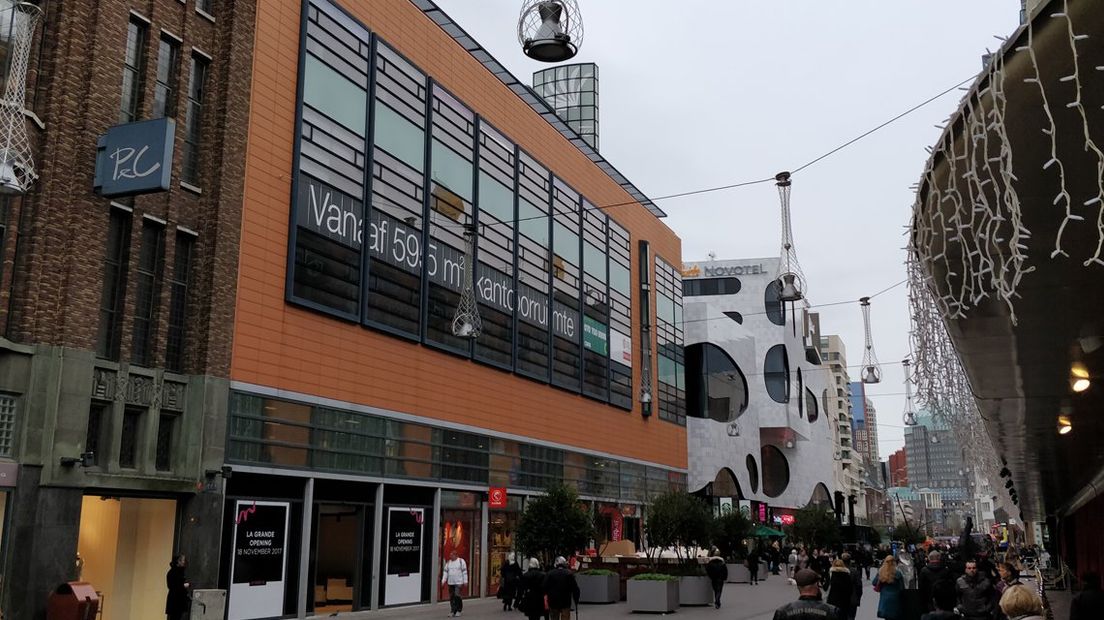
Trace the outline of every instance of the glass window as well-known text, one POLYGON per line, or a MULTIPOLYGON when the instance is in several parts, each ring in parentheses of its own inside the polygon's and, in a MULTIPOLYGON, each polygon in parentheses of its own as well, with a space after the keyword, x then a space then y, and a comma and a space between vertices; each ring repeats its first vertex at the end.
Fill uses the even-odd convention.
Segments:
POLYGON ((759 488, 759 474, 758 465, 754 456, 749 453, 746 458, 746 465, 748 472, 751 489, 753 493, 757 493, 759 488))
POLYGON ((745 376, 731 357, 721 348, 711 343, 700 343, 685 347, 688 389, 686 394, 688 415, 704 418, 709 418, 719 422, 728 422, 734 420, 746 410, 748 405, 748 388, 745 376))
POLYGON ((789 484, 790 476, 788 461, 782 451, 772 445, 764 445, 761 449, 760 461, 762 465, 763 485, 763 493, 767 496, 772 498, 777 497, 784 493, 789 484))
POLYGON ((131 240, 131 212, 112 208, 110 212, 104 263, 104 282, 101 296, 100 315, 97 344, 97 355, 108 359, 117 360, 119 355, 123 314, 131 240))
POLYGON ((0 457, 12 458, 15 439, 17 404, 17 397, 10 395, 0 394, 0 457))
POLYGON ((492 215, 501 222, 512 225, 514 219, 513 192, 508 188, 497 181, 486 172, 480 171, 479 190, 479 200, 478 205, 481 212, 492 215))
POLYGON ((776 279, 766 287, 764 295, 764 301, 767 318, 776 325, 783 326, 786 324, 786 311, 785 304, 779 299, 781 291, 781 285, 776 279))
POLYGON ((627 296, 631 296, 631 290, 630 271, 627 266, 617 263, 611 261, 609 268, 609 281, 610 287, 627 296))
POLYGON ((110 416, 111 408, 110 404, 98 401, 92 401, 89 410, 84 447, 83 451, 92 453, 93 466, 102 466, 106 461, 101 452, 107 444, 104 440, 104 432, 110 416))
POLYGON ((770 348, 766 355, 764 365, 764 378, 766 389, 772 400, 781 403, 789 403, 790 375, 788 364, 788 357, 785 345, 779 344, 770 348))
POLYGON ((806 388, 805 393, 805 409, 810 423, 815 422, 819 416, 819 406, 816 398, 812 391, 806 388))
POLYGON ((519 198, 518 207, 518 223, 519 231, 533 241, 546 248, 549 244, 548 214, 525 200, 519 198))
POLYGON ((607 279, 607 258, 605 252, 589 243, 584 243, 584 252, 583 263, 585 272, 604 283, 607 279))
POLYGON ((178 41, 162 34, 159 45, 158 62, 152 114, 153 118, 176 115, 176 92, 179 70, 179 51, 180 45, 178 41))
POLYGON ((657 319, 661 319, 670 323, 674 322, 677 324, 675 320, 675 303, 674 299, 657 291, 656 300, 657 307, 656 312, 657 319))
POLYGON ((206 58, 193 53, 190 74, 182 158, 182 179, 186 182, 196 184, 199 180, 200 141, 202 133, 203 111, 209 62, 206 58))
POLYGON ((365 135, 367 92, 337 71, 312 55, 306 54, 304 71, 304 102, 345 126, 359 135, 365 135))
POLYGON ((214 0, 196 0, 196 9, 205 13, 209 15, 213 15, 213 4, 214 0))
POLYGON ((374 108, 375 117, 374 122, 374 145, 385 150, 415 170, 420 172, 424 170, 424 131, 417 125, 385 104, 377 101, 374 108))
POLYGON ((471 201, 473 196, 472 187, 472 163, 434 138, 432 142, 432 179, 467 201, 471 201))
POLYGON ((164 226, 150 220, 144 220, 142 230, 141 245, 138 264, 132 338, 132 363, 147 366, 151 364, 160 298, 160 290, 163 274, 164 252, 164 226))
POLYGON ((166 369, 178 372, 183 371, 186 329, 188 288, 190 277, 190 269, 195 238, 188 233, 177 233, 174 255, 174 268, 171 282, 170 311, 166 340, 166 369))
POLYGON ((170 471, 172 467, 173 446, 178 416, 177 414, 163 413, 159 417, 156 448, 155 468, 159 471, 170 471))
POLYGON ((138 461, 140 430, 140 425, 143 413, 143 409, 127 407, 123 417, 120 438, 119 466, 122 468, 135 469, 138 461))
POLYGON ((147 23, 136 17, 132 17, 128 24, 126 47, 123 70, 121 106, 119 119, 119 123, 129 123, 139 119, 141 112, 142 95, 144 91, 144 77, 146 62, 146 44, 148 27, 147 23))
POLYGON ((579 265, 579 235, 557 221, 553 223, 554 232, 553 241, 553 250, 556 255, 568 262, 575 265, 579 265))

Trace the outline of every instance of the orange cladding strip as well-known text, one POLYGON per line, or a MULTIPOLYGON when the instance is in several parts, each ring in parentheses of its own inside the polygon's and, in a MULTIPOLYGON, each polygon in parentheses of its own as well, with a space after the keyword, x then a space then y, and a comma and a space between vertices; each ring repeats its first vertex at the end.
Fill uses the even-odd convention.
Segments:
MULTIPOLYGON (((284 299, 291 183, 300 0, 265 0, 258 7, 232 367, 232 379, 490 429, 683 468, 687 465, 685 429, 657 419, 643 420, 638 409, 631 413, 488 367, 287 304, 284 299)), ((348 1, 345 8, 590 200, 598 204, 627 202, 631 198, 408 0, 348 1)), ((610 214, 633 234, 633 271, 637 264, 635 240, 650 239, 653 251, 680 266, 680 240, 662 223, 642 207, 635 205, 608 210, 610 214)), ((633 334, 639 334, 639 320, 633 315, 633 334)), ((634 385, 639 383, 639 352, 634 385)), ((639 292, 634 294, 634 309, 639 302, 639 292)))

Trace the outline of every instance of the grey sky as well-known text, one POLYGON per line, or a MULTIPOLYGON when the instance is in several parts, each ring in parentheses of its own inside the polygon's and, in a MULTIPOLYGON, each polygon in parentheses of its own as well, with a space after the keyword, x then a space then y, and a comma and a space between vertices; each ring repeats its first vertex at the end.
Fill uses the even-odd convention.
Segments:
MULTIPOLYGON (((1017 0, 861 0, 826 2, 807 0, 731 1, 579 0, 586 32, 577 61, 599 63, 600 73, 601 152, 649 197, 769 177, 802 165, 981 70, 981 54, 1000 45, 994 36, 1008 36, 1019 24, 1017 0)), ((791 201, 797 253, 809 281, 809 299, 815 305, 869 296, 904 279, 904 234, 913 198, 909 186, 919 179, 929 146, 939 137, 938 125, 954 111, 961 92, 954 92, 794 176, 791 201)), ((721 259, 778 255, 781 240, 777 189, 769 183, 709 194, 659 201, 668 225, 682 238, 684 261, 705 260, 711 250, 721 259)), ((880 450, 883 457, 902 446, 903 375, 899 361, 908 353, 908 313, 904 284, 872 301, 873 338, 885 379, 867 389, 880 415, 880 450)), ((445 11, 518 77, 529 83, 532 72, 550 66, 526 59, 516 41, 516 23, 522 0, 436 0, 445 11)), ((858 304, 820 308, 823 332, 842 335, 851 365, 860 364, 863 350, 862 321, 858 304)))

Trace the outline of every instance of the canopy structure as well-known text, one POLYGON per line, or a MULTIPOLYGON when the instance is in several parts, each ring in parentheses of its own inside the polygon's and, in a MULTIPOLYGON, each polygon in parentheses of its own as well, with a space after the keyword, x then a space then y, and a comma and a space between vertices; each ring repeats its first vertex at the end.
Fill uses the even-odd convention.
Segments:
POLYGON ((784 532, 760 524, 755 527, 752 536, 757 538, 774 537, 781 537, 785 536, 784 532))

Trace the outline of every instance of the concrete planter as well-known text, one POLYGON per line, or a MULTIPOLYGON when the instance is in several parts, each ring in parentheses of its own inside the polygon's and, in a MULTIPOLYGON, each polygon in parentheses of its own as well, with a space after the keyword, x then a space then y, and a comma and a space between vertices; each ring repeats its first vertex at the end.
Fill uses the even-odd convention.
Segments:
POLYGON ((591 575, 577 574, 576 578, 580 591, 580 603, 591 603, 606 604, 620 602, 620 583, 619 576, 615 573, 608 575, 591 575))
POLYGON ((627 598, 630 611, 637 612, 670 613, 678 608, 680 603, 679 594, 679 580, 663 581, 637 580, 630 579, 627 583, 627 598))
POLYGON ((714 599, 711 581, 707 576, 682 576, 679 580, 679 604, 682 606, 707 606, 714 603, 714 599))

